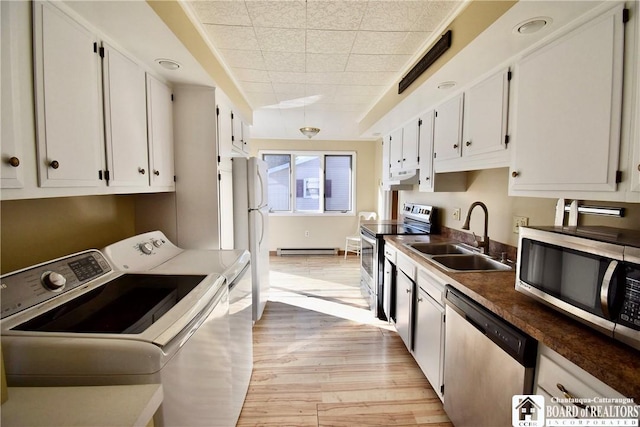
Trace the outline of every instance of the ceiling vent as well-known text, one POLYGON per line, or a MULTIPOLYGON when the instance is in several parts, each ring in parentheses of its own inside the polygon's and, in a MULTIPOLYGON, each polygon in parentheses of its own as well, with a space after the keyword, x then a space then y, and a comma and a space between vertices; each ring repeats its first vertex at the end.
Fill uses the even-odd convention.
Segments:
POLYGON ((445 52, 448 50, 451 45, 452 31, 448 30, 405 76, 399 83, 398 95, 400 94, 407 88, 423 73, 445 52))

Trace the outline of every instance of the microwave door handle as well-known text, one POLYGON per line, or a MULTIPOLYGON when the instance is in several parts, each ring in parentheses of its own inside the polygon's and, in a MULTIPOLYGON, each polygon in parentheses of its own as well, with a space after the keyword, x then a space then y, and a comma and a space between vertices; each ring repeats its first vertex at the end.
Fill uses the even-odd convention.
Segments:
POLYGON ((601 308, 603 313, 606 318, 611 320, 611 314, 609 308, 609 295, 611 286, 611 281, 616 270, 618 266, 618 261, 612 260, 609 264, 603 278, 602 283, 600 295, 601 308))

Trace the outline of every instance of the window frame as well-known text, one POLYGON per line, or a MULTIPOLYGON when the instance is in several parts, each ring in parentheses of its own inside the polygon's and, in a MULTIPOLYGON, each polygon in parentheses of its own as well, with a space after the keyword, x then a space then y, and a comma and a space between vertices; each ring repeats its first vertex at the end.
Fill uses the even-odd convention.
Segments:
POLYGON ((289 205, 290 209, 287 211, 269 211, 269 215, 276 216, 354 216, 356 213, 356 185, 357 163, 357 153, 354 151, 322 150, 258 150, 258 157, 264 161, 264 155, 290 155, 289 194, 289 205), (327 211, 324 196, 326 175, 325 166, 327 156, 351 156, 351 209, 346 211, 327 211), (320 201, 321 211, 297 211, 294 194, 296 186, 296 171, 295 156, 319 156, 321 171, 320 188, 321 194, 320 201))

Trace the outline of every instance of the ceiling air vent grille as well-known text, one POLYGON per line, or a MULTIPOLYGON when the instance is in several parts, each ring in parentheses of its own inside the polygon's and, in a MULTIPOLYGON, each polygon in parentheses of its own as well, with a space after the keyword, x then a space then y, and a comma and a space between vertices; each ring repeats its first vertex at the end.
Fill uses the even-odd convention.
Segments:
POLYGON ((448 30, 435 44, 406 75, 399 83, 398 95, 400 94, 407 88, 423 73, 445 52, 448 50, 451 45, 452 31, 448 30))

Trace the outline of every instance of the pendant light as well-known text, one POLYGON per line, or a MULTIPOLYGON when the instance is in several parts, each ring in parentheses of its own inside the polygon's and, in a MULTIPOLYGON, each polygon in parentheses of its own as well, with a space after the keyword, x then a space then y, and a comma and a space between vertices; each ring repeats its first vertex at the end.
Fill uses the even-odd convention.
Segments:
MULTIPOLYGON (((320 129, 316 127, 304 126, 300 128, 300 132, 304 135, 308 137, 309 139, 313 137, 319 133, 320 129)), ((303 110, 304 118, 304 124, 306 124, 306 99, 307 101, 306 92, 306 77, 305 79, 305 86, 303 110)), ((305 1, 305 24, 306 26, 307 12, 307 1, 305 1)))

